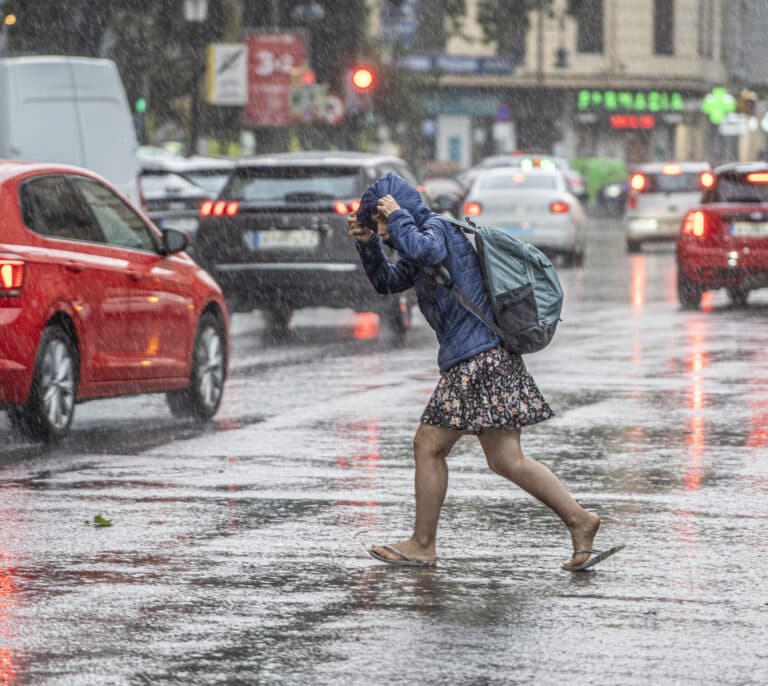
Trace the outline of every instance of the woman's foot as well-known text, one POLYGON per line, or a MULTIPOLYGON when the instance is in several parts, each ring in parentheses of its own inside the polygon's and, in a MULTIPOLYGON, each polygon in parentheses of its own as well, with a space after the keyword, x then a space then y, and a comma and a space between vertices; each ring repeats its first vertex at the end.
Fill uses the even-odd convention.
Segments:
POLYGON ((576 551, 592 551, 593 542, 600 525, 600 518, 596 515, 590 513, 585 510, 584 515, 579 521, 568 527, 571 534, 574 554, 568 562, 562 565, 562 569, 569 570, 580 565, 590 557, 589 553, 584 552, 576 554, 576 551))
MULTIPOLYGON (((437 559, 436 554, 435 545, 427 546, 420 546, 414 539, 410 538, 400 543, 392 544, 390 546, 400 552, 403 556, 409 560, 420 561, 434 563, 437 559)), ((395 561, 402 560, 402 557, 398 557, 396 553, 385 546, 372 546, 371 550, 375 551, 379 556, 389 560, 395 561)))

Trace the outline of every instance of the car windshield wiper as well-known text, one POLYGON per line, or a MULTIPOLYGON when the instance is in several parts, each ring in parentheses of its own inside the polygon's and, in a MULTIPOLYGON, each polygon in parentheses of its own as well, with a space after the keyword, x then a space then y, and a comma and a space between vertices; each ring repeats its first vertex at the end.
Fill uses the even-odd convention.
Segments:
POLYGON ((326 200, 332 200, 336 199, 336 196, 330 194, 310 191, 298 191, 296 192, 286 193, 283 197, 284 202, 314 202, 326 200))

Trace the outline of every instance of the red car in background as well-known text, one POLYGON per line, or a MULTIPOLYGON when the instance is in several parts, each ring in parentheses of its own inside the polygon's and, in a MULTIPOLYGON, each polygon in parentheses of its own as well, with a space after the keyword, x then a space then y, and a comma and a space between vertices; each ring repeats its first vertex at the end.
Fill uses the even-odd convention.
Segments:
POLYGON ((733 304, 744 306, 751 290, 768 286, 768 164, 761 162, 749 163, 730 163, 701 174, 703 193, 700 206, 688 212, 683 221, 677 241, 678 289, 680 304, 685 307, 698 307, 703 292, 725 287, 733 304))
POLYGON ((218 410, 227 370, 229 317, 222 294, 212 277, 183 252, 189 242, 186 234, 171 229, 159 230, 105 180, 87 171, 72 167, 0 161, 0 408, 5 409, 14 428, 35 439, 56 440, 64 436, 72 424, 75 402, 127 394, 165 392, 173 415, 208 419, 218 410))

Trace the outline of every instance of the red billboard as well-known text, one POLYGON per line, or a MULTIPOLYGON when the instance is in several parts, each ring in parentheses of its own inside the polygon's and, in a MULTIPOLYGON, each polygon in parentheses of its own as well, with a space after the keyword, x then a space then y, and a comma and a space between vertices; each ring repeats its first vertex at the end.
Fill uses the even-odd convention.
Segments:
POLYGON ((244 109, 244 125, 248 127, 275 127, 290 126, 293 121, 291 110, 292 80, 292 70, 306 62, 305 40, 303 33, 250 33, 245 36, 248 58, 248 101, 244 109))

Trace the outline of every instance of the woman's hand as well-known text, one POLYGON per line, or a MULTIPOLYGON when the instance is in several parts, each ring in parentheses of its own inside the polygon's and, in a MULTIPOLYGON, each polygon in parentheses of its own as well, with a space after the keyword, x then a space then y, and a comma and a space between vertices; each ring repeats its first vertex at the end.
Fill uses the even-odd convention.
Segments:
POLYGON ((347 219, 348 231, 349 236, 360 243, 367 243, 373 236, 373 232, 369 229, 358 222, 355 213, 348 215, 347 219))
POLYGON ((387 195, 382 197, 378 200, 377 207, 378 212, 387 220, 391 213, 401 208, 391 195, 387 195))

